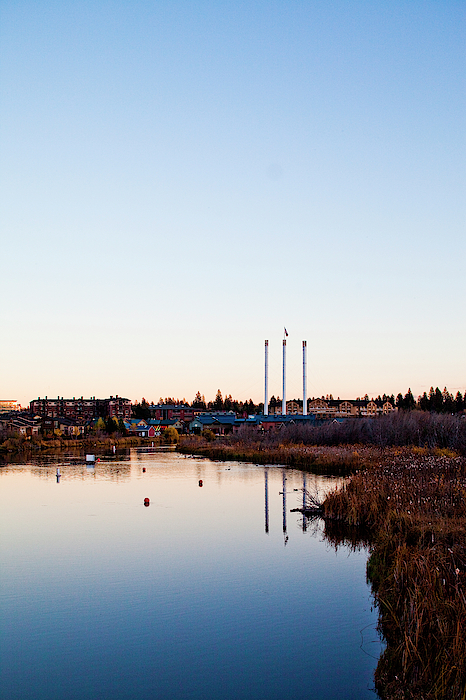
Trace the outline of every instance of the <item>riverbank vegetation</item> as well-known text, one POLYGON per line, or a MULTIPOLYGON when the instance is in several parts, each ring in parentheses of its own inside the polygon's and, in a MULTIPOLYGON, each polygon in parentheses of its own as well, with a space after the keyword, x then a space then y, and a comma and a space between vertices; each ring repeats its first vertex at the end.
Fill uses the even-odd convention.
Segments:
POLYGON ((111 419, 107 421, 99 418, 94 429, 83 435, 68 437, 58 433, 52 434, 28 436, 8 433, 0 436, 0 460, 8 460, 9 456, 20 457, 27 457, 32 454, 43 453, 50 453, 66 451, 79 453, 94 452, 101 454, 114 449, 118 450, 147 445, 155 446, 164 445, 175 445, 179 439, 179 432, 172 426, 168 426, 159 436, 151 438, 145 438, 134 435, 128 435, 127 431, 120 431, 115 428, 119 424, 111 419), (109 424, 111 429, 106 430, 109 424))
POLYGON ((0 445, 0 461, 7 461, 11 458, 28 458, 32 455, 41 454, 50 454, 62 452, 75 452, 80 454, 89 453, 96 453, 100 454, 111 451, 114 447, 118 450, 155 443, 159 444, 159 440, 151 441, 145 438, 116 435, 111 436, 101 435, 91 435, 93 436, 75 438, 55 437, 46 438, 39 436, 34 436, 30 438, 22 436, 7 437, 0 445))
POLYGON ((462 415, 443 414, 424 411, 401 411, 375 418, 348 419, 342 422, 328 422, 314 426, 290 426, 290 439, 295 442, 299 440, 306 444, 332 445, 353 444, 373 445, 383 448, 394 446, 410 446, 451 449, 466 455, 466 418, 462 415))
POLYGON ((432 413, 420 411, 402 411, 375 418, 348 419, 340 423, 327 421, 319 425, 290 424, 277 430, 260 432, 245 426, 236 433, 218 438, 208 429, 200 436, 181 436, 179 448, 181 452, 201 454, 213 459, 249 461, 261 464, 279 464, 330 473, 349 473, 374 463, 384 451, 391 447, 415 446, 419 448, 452 450, 466 456, 466 420, 463 416, 432 413))
POLYGON ((28 455, 39 452, 48 453, 65 451, 88 452, 96 452, 100 453, 112 450, 114 446, 118 450, 139 446, 146 446, 175 445, 179 439, 178 431, 170 425, 159 437, 151 438, 123 435, 116 433, 109 435, 102 432, 72 438, 61 436, 46 437, 40 436, 27 437, 23 436, 9 436, 0 443, 0 457, 6 457, 10 454, 20 455, 28 455))
POLYGON ((393 450, 353 476, 341 490, 328 496, 323 506, 330 538, 334 537, 337 522, 370 534, 371 552, 367 570, 380 611, 380 629, 387 643, 386 649, 379 662, 375 677, 377 689, 382 698, 393 700, 409 699, 432 700, 463 700, 466 696, 466 459, 446 449, 403 448, 393 450))
POLYGON ((365 446, 320 446, 288 443, 290 442, 265 445, 263 440, 242 439, 235 440, 227 439, 213 441, 202 436, 181 436, 178 450, 184 453, 201 455, 215 460, 230 461, 244 461, 259 464, 277 464, 322 474, 348 474, 377 459, 379 453, 378 449, 365 446))

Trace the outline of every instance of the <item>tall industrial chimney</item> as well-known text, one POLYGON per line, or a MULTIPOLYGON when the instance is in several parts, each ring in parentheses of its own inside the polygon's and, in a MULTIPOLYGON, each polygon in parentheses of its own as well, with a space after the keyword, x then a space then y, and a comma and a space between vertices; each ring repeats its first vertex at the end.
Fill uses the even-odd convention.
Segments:
POLYGON ((283 339, 283 378, 282 411, 282 415, 286 415, 286 339, 283 339))
POLYGON ((268 340, 265 340, 265 382, 264 405, 264 415, 268 415, 268 340))
POLYGON ((302 341, 303 351, 303 415, 307 415, 307 341, 302 341))

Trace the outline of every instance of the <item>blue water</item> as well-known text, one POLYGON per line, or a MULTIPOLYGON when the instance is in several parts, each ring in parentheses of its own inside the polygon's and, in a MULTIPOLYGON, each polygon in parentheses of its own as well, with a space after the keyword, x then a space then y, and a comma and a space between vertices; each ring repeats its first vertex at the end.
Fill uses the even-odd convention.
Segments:
MULTIPOLYGON (((321 520, 304 528, 302 515, 289 511, 302 503, 303 474, 287 470, 283 509, 283 470, 183 457, 172 452, 133 450, 129 458, 101 460, 92 470, 72 458, 0 468, 0 568, 1 584, 0 697, 5 700, 126 700, 145 697, 169 700, 361 700, 376 698, 372 678, 381 647, 376 630, 377 616, 365 578, 366 550, 333 549, 324 539, 321 520), (57 464, 62 475, 57 484, 57 464)), ((307 476, 307 486, 321 492, 334 487, 334 480, 307 476)))

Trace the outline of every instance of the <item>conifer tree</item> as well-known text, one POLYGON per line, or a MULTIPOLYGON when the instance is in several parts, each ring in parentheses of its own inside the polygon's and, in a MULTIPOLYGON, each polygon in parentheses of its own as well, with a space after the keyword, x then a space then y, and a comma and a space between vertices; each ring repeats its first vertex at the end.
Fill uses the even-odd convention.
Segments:
POLYGON ((415 407, 415 401, 412 393, 410 388, 409 387, 408 391, 405 396, 403 402, 404 404, 403 408, 408 411, 413 410, 415 407))
POLYGON ((224 407, 224 404, 222 394, 220 390, 221 389, 218 389, 215 400, 213 404, 213 406, 214 410, 218 411, 222 411, 224 407))
POLYGON ((424 391, 423 395, 419 398, 419 408, 424 411, 428 411, 429 409, 429 399, 426 392, 424 391))
POLYGON ((438 387, 437 387, 434 394, 433 401, 433 410, 437 412, 438 413, 442 412, 443 408, 443 397, 442 393, 438 387))

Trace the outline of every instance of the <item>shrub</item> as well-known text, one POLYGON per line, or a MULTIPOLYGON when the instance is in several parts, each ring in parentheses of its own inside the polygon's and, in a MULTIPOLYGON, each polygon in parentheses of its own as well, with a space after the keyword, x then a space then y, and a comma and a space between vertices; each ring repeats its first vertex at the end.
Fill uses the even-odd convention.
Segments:
POLYGON ((174 444, 178 443, 179 439, 179 434, 177 430, 172 426, 168 426, 163 433, 163 440, 165 444, 174 444))

